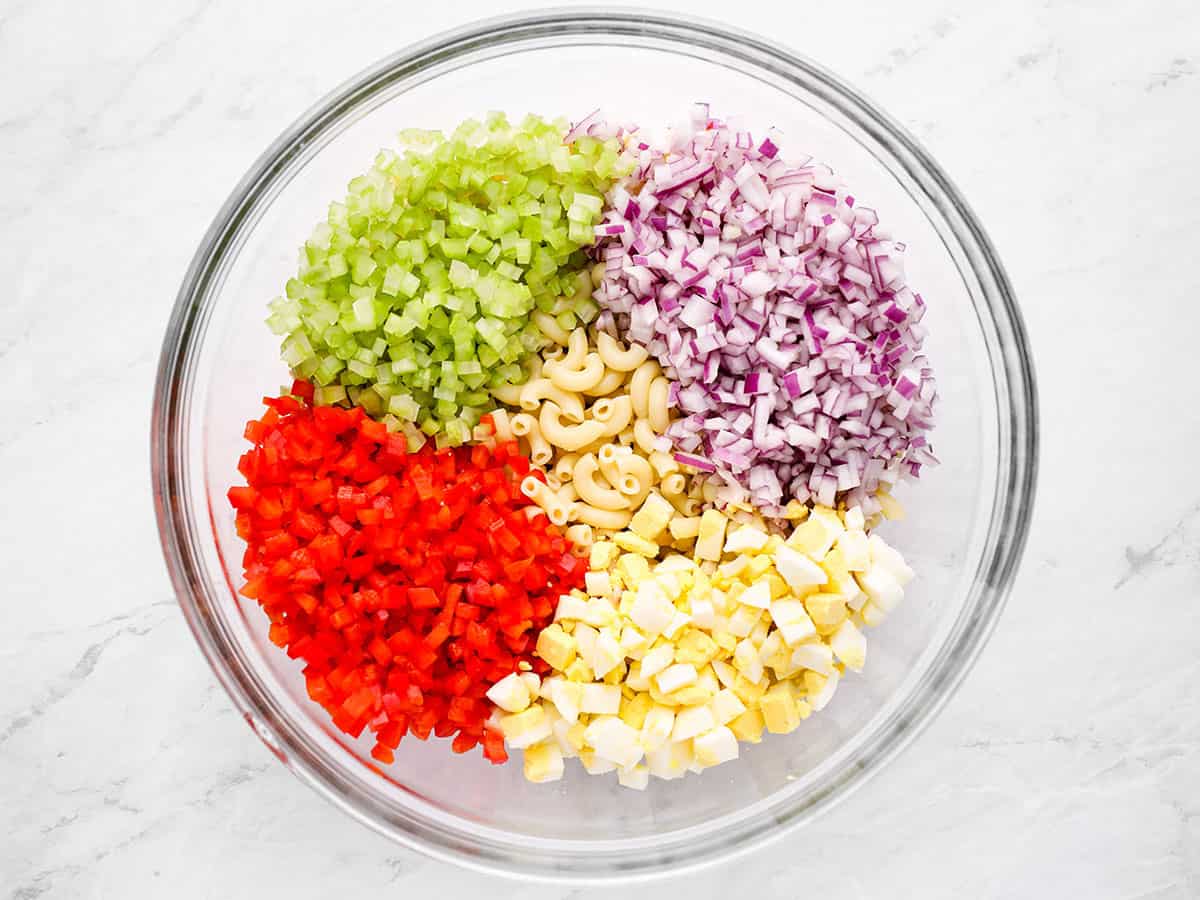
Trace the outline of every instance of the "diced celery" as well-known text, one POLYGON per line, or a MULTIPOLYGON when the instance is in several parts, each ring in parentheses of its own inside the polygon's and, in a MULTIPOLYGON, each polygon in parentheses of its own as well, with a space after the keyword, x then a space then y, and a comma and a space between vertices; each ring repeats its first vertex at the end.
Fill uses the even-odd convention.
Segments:
POLYGON ((485 391, 479 391, 473 390, 459 394, 459 400, 465 407, 479 407, 483 406, 488 402, 489 394, 485 391))
POLYGON ((573 311, 580 321, 584 323, 590 323, 599 315, 600 309, 599 304, 589 297, 582 297, 575 301, 573 311))
POLYGON ((336 278, 346 274, 349 270, 349 266, 344 255, 340 253, 335 253, 326 258, 326 265, 330 278, 336 278))
POLYGON ((376 326, 374 304, 370 299, 364 297, 354 301, 353 307, 355 330, 363 330, 372 329, 376 326))
POLYGON ((406 427, 410 447, 423 441, 422 432, 455 444, 469 439, 471 426, 492 403, 483 389, 525 379, 521 361, 545 341, 528 317, 535 308, 548 312, 561 324, 595 319, 597 305, 575 286, 576 276, 587 277, 583 248, 592 243, 604 196, 614 177, 632 169, 617 141, 586 138, 563 144, 563 124, 528 116, 515 126, 499 113, 481 120, 465 120, 450 135, 406 129, 399 150, 380 150, 372 167, 349 183, 344 200, 332 204, 301 249, 297 275, 286 283, 285 297, 271 302, 268 326, 283 337, 281 355, 294 372, 317 383, 323 402, 357 402, 373 415, 391 417, 390 427, 406 427))
POLYGON ((290 333, 294 330, 293 326, 289 317, 278 314, 271 314, 265 321, 269 328, 274 334, 281 335, 286 335, 290 333))
POLYGON ((399 287, 399 294, 405 297, 413 297, 420 288, 420 281, 413 273, 409 272, 402 277, 399 287))
POLYGON ((446 238, 438 245, 447 258, 460 260, 465 259, 468 251, 466 240, 461 238, 446 238))
POLYGON ((397 264, 391 264, 387 269, 382 283, 381 290, 385 294, 394 296, 398 294, 406 272, 397 264))
POLYGON ((283 344, 282 353, 283 360, 291 367, 295 367, 313 357, 313 350, 307 336, 302 332, 297 332, 288 338, 283 344))
POLYGON ((409 394, 398 394, 392 396, 388 404, 388 411, 403 420, 410 421, 415 421, 420 413, 420 407, 409 394))
POLYGON ((311 357, 291 367, 296 377, 303 379, 313 379, 320 364, 320 360, 315 357, 311 357))
POLYGON ((334 405, 343 402, 346 398, 346 389, 341 385, 329 385, 325 386, 319 386, 314 389, 314 401, 316 405, 334 405))
POLYGON ((512 281, 517 281, 522 277, 523 273, 521 269, 514 265, 506 261, 501 261, 495 267, 498 274, 512 281))
POLYGON ((449 269, 449 276, 451 284, 456 288, 462 288, 470 286, 476 281, 477 273, 467 264, 455 258, 451 263, 449 269))
MULTIPOLYGON (((487 346, 481 346, 478 350, 478 358, 482 366, 486 369, 491 369, 499 360, 499 354, 487 346)), ((498 386, 498 383, 492 386, 498 386)))

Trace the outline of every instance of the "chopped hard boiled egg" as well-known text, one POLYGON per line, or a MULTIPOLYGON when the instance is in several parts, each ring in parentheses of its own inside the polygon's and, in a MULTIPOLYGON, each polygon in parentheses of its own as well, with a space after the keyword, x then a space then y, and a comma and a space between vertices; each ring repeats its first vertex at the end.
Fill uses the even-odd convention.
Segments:
POLYGON ((580 711, 585 713, 614 715, 619 711, 621 695, 620 687, 614 685, 593 683, 587 683, 582 686, 580 705, 580 711))
POLYGON ((561 778, 565 759, 576 757, 590 774, 616 773, 620 785, 645 790, 650 776, 670 779, 738 758, 738 742, 758 743, 764 731, 786 735, 830 702, 845 671, 862 671, 867 656, 863 627, 876 624, 897 605, 912 571, 897 552, 865 528, 865 519, 856 509, 840 513, 823 507, 792 509, 791 520, 798 523, 786 538, 752 515, 708 509, 698 516, 682 516, 666 498, 651 491, 623 530, 592 543, 584 588, 561 596, 553 624, 539 632, 535 652, 552 670, 541 680, 531 671, 504 677, 487 694, 502 713, 494 721, 510 747, 525 750, 525 773, 532 782, 561 778), (688 539, 690 553, 675 550, 675 541, 688 539))
POLYGON ((528 748, 524 754, 524 775, 530 782, 541 783, 558 780, 564 775, 564 754, 556 744, 542 743, 528 748))
POLYGON ((486 693, 487 698, 506 712, 517 713, 525 709, 530 705, 531 697, 527 684, 517 673, 512 673, 494 684, 486 693))
POLYGON ((501 717, 498 722, 498 726, 509 746, 519 749, 529 747, 551 736, 552 732, 550 721, 541 705, 533 705, 521 712, 501 717))
POLYGON ((674 506, 659 494, 652 491, 632 518, 628 526, 630 531, 647 541, 655 541, 661 534, 676 514, 674 506))
POLYGON ((711 731, 696 737, 693 741, 693 752, 696 763, 703 768, 714 766, 738 758, 738 742, 736 737, 730 729, 724 726, 719 726, 711 731))

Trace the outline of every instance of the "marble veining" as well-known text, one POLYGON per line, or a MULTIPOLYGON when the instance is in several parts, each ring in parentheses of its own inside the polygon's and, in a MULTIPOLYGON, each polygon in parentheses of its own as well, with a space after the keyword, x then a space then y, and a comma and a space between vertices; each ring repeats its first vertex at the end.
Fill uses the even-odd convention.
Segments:
MULTIPOLYGON (((1200 274, 1194 262, 1199 205, 1200 7, 1190 0, 1130 4, 1043 0, 984 5, 932 0, 823 5, 662 1, 663 5, 771 32, 860 86, 917 134, 960 186, 994 239, 1022 303, 1039 373, 1044 435, 1039 500, 1022 573, 989 649, 937 722, 867 788, 805 830, 734 865, 677 879, 672 890, 686 896, 1001 898, 1082 897, 1097 900, 1200 897, 1200 470, 1195 460, 1200 421, 1192 399, 1200 274)), ((516 5, 468 0, 453 4, 181 1, 83 4, 62 0, 0 0, 0 268, 8 278, 0 300, 0 497, 0 679, 0 899, 381 896, 381 892, 553 900, 617 896, 608 890, 490 880, 399 848, 338 814, 278 765, 239 718, 196 649, 177 608, 160 558, 149 490, 146 440, 156 354, 178 282, 211 216, 254 157, 305 107, 367 63, 413 40, 516 5)))

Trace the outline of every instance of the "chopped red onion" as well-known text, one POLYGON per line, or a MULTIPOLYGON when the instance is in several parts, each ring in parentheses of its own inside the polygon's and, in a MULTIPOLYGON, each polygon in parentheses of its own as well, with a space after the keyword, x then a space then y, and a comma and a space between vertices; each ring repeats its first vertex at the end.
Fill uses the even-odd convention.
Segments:
MULTIPOLYGON (((603 280, 593 295, 602 308, 598 326, 644 345, 678 384, 670 399, 684 415, 667 430, 677 461, 715 478, 718 503, 753 503, 768 514, 779 514, 790 499, 861 506, 868 514, 879 510, 874 494, 938 461, 924 436, 932 424, 936 387, 928 361, 921 353, 925 301, 907 286, 903 265, 904 246, 879 229, 877 213, 849 194, 832 170, 810 159, 788 162, 780 157, 776 134, 756 143, 749 133, 733 131, 700 104, 692 116, 692 130, 673 133, 665 151, 642 142, 629 148, 637 163, 634 173, 611 190, 593 254, 605 263, 603 280)), ((587 131, 594 125, 586 119, 577 128, 587 131)))
POLYGON ((673 458, 681 464, 692 467, 702 472, 715 472, 716 468, 710 461, 702 457, 692 455, 683 453, 676 453, 673 458))

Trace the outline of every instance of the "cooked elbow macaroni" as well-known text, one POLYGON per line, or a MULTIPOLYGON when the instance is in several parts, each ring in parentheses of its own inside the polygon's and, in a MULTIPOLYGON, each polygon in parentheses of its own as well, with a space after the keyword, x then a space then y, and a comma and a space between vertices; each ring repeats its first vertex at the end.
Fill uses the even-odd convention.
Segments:
POLYGON ((628 507, 627 497, 616 487, 603 486, 596 481, 596 476, 599 472, 599 466, 595 454, 589 453, 583 456, 576 465, 572 483, 576 486, 580 498, 587 503, 604 510, 620 510, 628 507))
MULTIPOLYGON (((693 488, 670 453, 664 433, 671 419, 669 382, 643 348, 634 345, 626 347, 610 336, 578 328, 568 334, 539 321, 546 335, 558 345, 531 368, 531 377, 523 386, 497 397, 520 412, 504 416, 499 425, 524 442, 535 465, 543 468, 545 481, 540 476, 523 489, 553 523, 568 523, 572 535, 587 535, 588 544, 600 536, 625 529, 653 491, 660 495, 659 501, 680 515, 695 515, 701 505, 700 487, 693 488)), ((685 528, 679 537, 668 538, 678 550, 689 546, 696 536, 685 528)))
POLYGON ((560 483, 568 483, 573 479, 575 467, 580 458, 578 453, 568 453, 559 456, 555 461, 552 471, 555 476, 559 479, 560 483))
POLYGON ((542 435, 553 447, 568 451, 578 451, 606 434, 604 423, 594 419, 586 420, 576 425, 566 425, 561 421, 562 409, 554 401, 543 401, 537 421, 542 435))
POLYGON ((543 368, 543 372, 556 387, 564 391, 582 392, 596 386, 604 377, 606 373, 605 366, 598 353, 588 353, 580 366, 571 367, 569 358, 547 362, 543 368))
POLYGON ((668 496, 675 495, 683 495, 687 487, 687 482, 685 477, 680 473, 676 472, 669 474, 662 478, 661 482, 663 493, 668 496))
POLYGON ((492 389, 492 395, 500 402, 510 406, 520 406, 522 394, 525 385, 506 384, 492 389))
POLYGON ((635 423, 633 429, 633 438, 639 449, 644 453, 651 456, 658 451, 657 445, 659 436, 655 431, 647 418, 639 418, 635 423))
POLYGON ((582 398, 576 393, 565 390, 546 377, 531 379, 521 386, 517 395, 517 404, 523 410, 532 412, 538 410, 543 400, 552 400, 562 409, 564 416, 576 423, 583 421, 584 415, 582 398))
POLYGON ((639 418, 649 418, 650 388, 652 381, 662 373, 657 361, 647 360, 641 364, 634 370, 629 383, 629 393, 632 402, 634 414, 639 418))
POLYGON ((621 373, 633 371, 648 358, 648 352, 644 347, 634 344, 626 349, 622 349, 616 339, 604 332, 599 332, 597 336, 597 351, 600 357, 608 368, 621 373))
POLYGON ((531 319, 541 332, 550 340, 561 346, 566 345, 569 339, 569 333, 559 325, 556 319, 548 313, 539 310, 532 314, 531 319))
POLYGON ((492 424, 496 439, 501 442, 507 442, 513 440, 515 436, 512 430, 510 418, 506 410, 501 408, 495 410, 491 415, 492 424))
POLYGON ((530 460, 537 465, 546 465, 553 458, 553 451, 550 445, 541 433, 538 420, 533 418, 529 413, 522 413, 511 417, 511 430, 514 435, 525 440, 528 445, 530 460))
POLYGON ((668 406, 669 398, 669 382, 665 377, 659 376, 650 383, 646 400, 648 418, 653 429, 659 433, 665 432, 670 422, 668 406))
POLYGON ((575 546, 589 548, 594 541, 594 537, 591 526, 584 524, 576 524, 568 527, 565 531, 567 537, 575 546))
POLYGON ((624 382, 625 378, 623 373, 614 369, 609 369, 601 379, 593 386, 582 392, 586 395, 594 397, 603 397, 617 390, 624 382))

